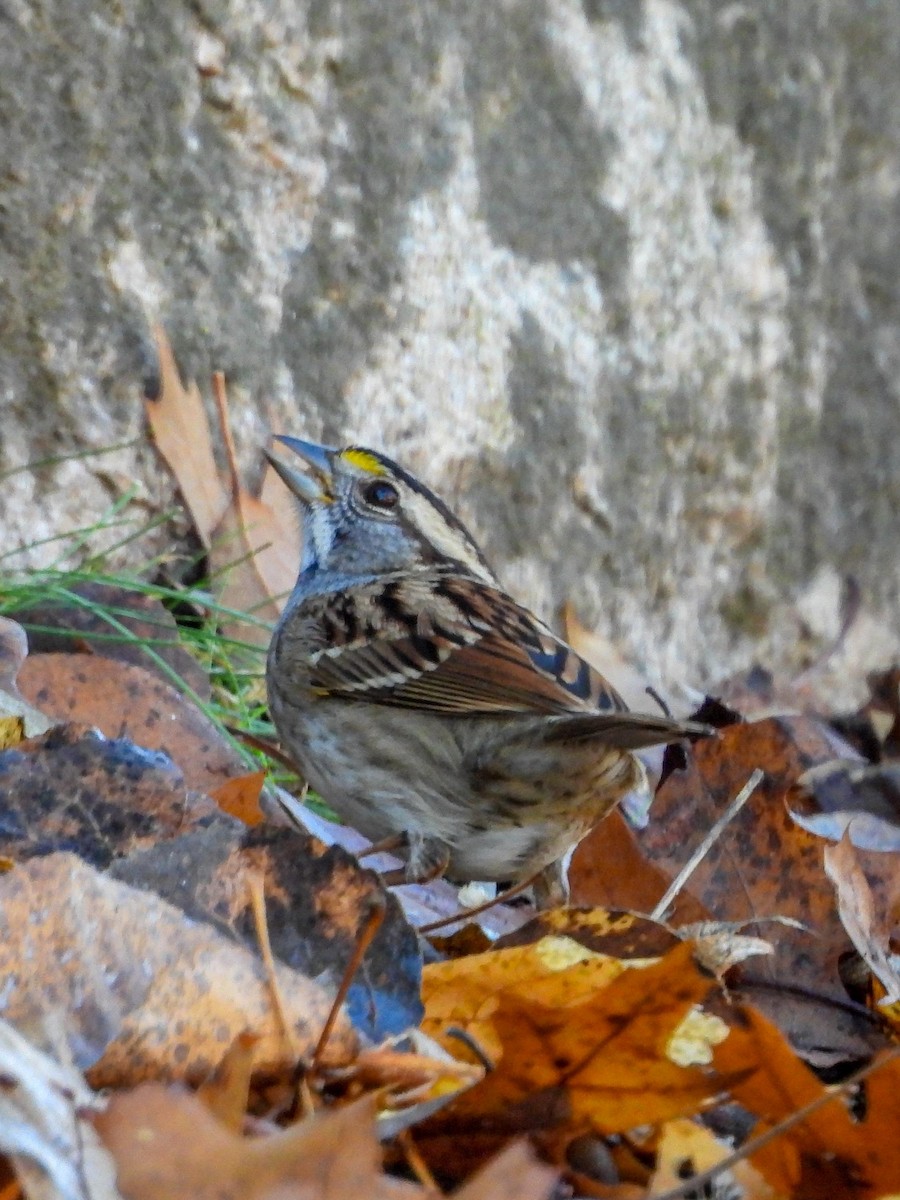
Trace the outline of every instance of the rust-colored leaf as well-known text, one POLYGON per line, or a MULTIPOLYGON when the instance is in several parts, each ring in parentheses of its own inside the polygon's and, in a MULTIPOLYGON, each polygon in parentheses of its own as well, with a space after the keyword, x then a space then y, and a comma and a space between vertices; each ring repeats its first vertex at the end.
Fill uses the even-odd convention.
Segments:
MULTIPOLYGON (((621 813, 615 810, 599 823, 574 851, 569 871, 570 898, 573 904, 580 906, 598 906, 613 909, 632 909, 639 912, 651 912, 669 884, 670 878, 666 871, 645 856, 636 833, 627 823, 621 813)), ((675 900, 671 917, 673 925, 709 919, 708 910, 688 891, 683 891, 675 900)), ((651 807, 650 822, 657 820, 656 808, 651 807)))
POLYGON ((250 827, 260 824, 267 818, 260 807, 259 801, 266 774, 264 770, 241 775, 220 785, 211 793, 211 797, 223 811, 237 818, 250 827))
POLYGON ((18 678, 25 698, 55 720, 77 722, 99 728, 109 739, 126 738, 147 749, 163 751, 178 765, 190 787, 206 793, 245 771, 245 764, 238 753, 194 703, 143 667, 96 656, 53 653, 28 656, 18 678))
MULTIPOLYGON (((900 1176, 900 1061, 894 1059, 864 1082, 852 1116, 845 1096, 837 1095, 754 1154, 751 1160, 774 1188, 796 1200, 818 1200, 825 1195, 834 1200, 869 1200, 895 1190, 900 1176)), ((828 1093, 814 1074, 795 1055, 777 1028, 754 1010, 744 1010, 745 1028, 735 1028, 713 1052, 717 1069, 735 1073, 736 1079, 730 1090, 735 1100, 760 1119, 754 1134, 765 1131, 828 1093)))
POLYGON ((181 644, 175 619, 158 598, 141 590, 139 584, 132 588, 121 587, 103 582, 83 580, 69 583, 66 596, 42 600, 17 611, 17 618, 27 630, 31 654, 83 652, 87 650, 97 655, 142 666, 170 684, 174 673, 197 697, 209 699, 211 689, 207 673, 181 644))

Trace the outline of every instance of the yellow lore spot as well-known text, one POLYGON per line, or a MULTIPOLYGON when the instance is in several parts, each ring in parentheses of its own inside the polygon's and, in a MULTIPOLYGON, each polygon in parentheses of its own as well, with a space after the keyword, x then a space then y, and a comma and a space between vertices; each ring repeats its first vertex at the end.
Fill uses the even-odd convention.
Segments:
POLYGON ((345 461, 365 472, 373 474, 380 474, 384 472, 384 467, 376 455, 361 449, 352 448, 342 451, 340 457, 345 461))

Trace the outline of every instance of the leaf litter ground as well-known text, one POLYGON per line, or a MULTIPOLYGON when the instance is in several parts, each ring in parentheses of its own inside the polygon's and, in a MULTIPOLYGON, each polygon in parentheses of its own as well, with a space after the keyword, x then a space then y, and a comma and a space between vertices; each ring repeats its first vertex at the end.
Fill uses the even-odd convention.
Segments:
MULTIPOLYGON (((870 699, 860 712, 834 720, 809 689, 781 685, 781 710, 753 719, 758 676, 738 689, 745 711, 664 780, 643 831, 614 815, 580 846, 570 874, 576 908, 532 917, 526 907, 502 906, 467 925, 464 916, 424 954, 411 926, 452 912, 453 891, 443 884, 398 890, 353 980, 349 1002, 324 1046, 317 1046, 333 995, 382 886, 344 850, 274 820, 280 807, 172 683, 183 677, 202 698, 205 683, 170 645, 164 683, 148 661, 115 662, 93 624, 64 607, 30 614, 44 629, 72 625, 75 655, 52 643, 26 661, 16 626, 0 625, 0 732, 13 744, 0 755, 0 960, 5 983, 0 1055, 7 1119, 0 1121, 0 1141, 27 1195, 354 1197, 435 1195, 433 1178, 469 1199, 549 1197, 560 1171, 571 1194, 624 1197, 687 1195, 707 1171, 746 1197, 878 1197, 899 1191, 900 1066, 895 1053, 898 909, 896 769, 900 705, 894 668, 872 680, 870 699), (661 922, 614 909, 650 912, 711 827, 757 768, 765 778, 695 867, 661 922), (261 882, 268 927, 261 932, 250 897, 261 882), (267 970, 258 946, 264 932, 277 961, 267 970), (391 1038, 419 1025, 427 1041, 391 1038)), ((210 552, 224 528, 232 560, 213 569, 230 588, 228 607, 273 617, 294 569, 276 489, 255 500, 230 468, 219 478, 199 392, 183 388, 163 341, 163 394, 148 403, 151 424, 210 552), (268 540, 267 566, 253 552, 268 540)), ((354 834, 311 817, 318 834, 358 847, 354 834)), ((163 630, 167 618, 143 600, 141 619, 163 630)))

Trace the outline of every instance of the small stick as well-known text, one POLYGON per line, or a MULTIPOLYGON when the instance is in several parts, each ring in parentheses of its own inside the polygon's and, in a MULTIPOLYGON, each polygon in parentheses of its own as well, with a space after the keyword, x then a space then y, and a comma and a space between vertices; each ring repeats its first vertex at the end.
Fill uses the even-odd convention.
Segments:
POLYGON ((262 875, 256 871, 248 871, 247 883, 251 908, 262 959, 266 972, 275 1012, 292 1059, 296 1058, 293 1030, 289 1021, 277 977, 276 966, 269 935, 265 906, 264 883, 262 875))
POLYGON ((845 1094, 864 1079, 900 1056, 900 1046, 895 1046, 881 1058, 866 1065, 831 1090, 827 1091, 763 1133, 747 1141, 737 1150, 706 1170, 689 1178, 674 1188, 655 1196, 653 1200, 680 1200, 690 1194, 694 1194, 711 1182, 722 1172, 727 1170, 754 1154, 766 1145, 812 1115, 827 1104, 845 1094))
POLYGON ((223 371, 214 371, 212 378, 213 392, 225 448, 232 493, 233 498, 237 496, 240 490, 240 479, 235 448, 230 425, 225 377, 223 371))
POLYGON ((541 872, 540 870, 516 884, 503 893, 470 909, 460 909, 458 913, 426 924, 417 928, 417 934, 428 934, 447 925, 459 922, 478 915, 520 894, 535 882, 541 872))
POLYGON ((340 1010, 355 975, 368 948, 383 922, 386 910, 386 897, 381 893, 374 893, 370 899, 369 910, 357 935, 356 943, 346 967, 312 1057, 310 1069, 314 1071, 318 1066, 337 1019, 340 1010))
POLYGON ((712 826, 698 847, 669 886, 663 896, 650 914, 650 919, 659 921, 719 836, 746 803, 765 775, 758 767, 753 772, 747 782, 725 811, 712 826))
POLYGON ((302 771, 295 761, 289 756, 274 742, 268 739, 260 737, 227 722, 224 726, 227 732, 248 746, 262 752, 288 769, 293 774, 302 778, 302 771))
POLYGON ((405 1129, 397 1134, 396 1140, 400 1147, 409 1166, 421 1185, 432 1192, 437 1196, 441 1193, 438 1185, 412 1138, 409 1129, 405 1129))

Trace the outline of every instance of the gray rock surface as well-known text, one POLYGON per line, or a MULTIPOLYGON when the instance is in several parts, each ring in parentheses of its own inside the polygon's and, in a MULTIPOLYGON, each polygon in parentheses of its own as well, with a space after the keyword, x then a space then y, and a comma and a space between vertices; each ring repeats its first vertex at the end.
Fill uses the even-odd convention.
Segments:
MULTIPOLYGON (((654 676, 704 682, 757 658, 777 666, 801 663, 837 632, 844 576, 859 580, 865 607, 840 660, 839 685, 852 692, 865 670, 897 652, 900 602, 900 9, 893 0, 759 0, 758 4, 657 0, 382 0, 200 0, 196 3, 0 0, 0 514, 7 548, 97 519, 130 486, 135 521, 173 500, 170 480, 144 438, 138 384, 152 367, 149 321, 166 325, 185 371, 204 382, 215 366, 229 377, 237 442, 249 464, 272 423, 308 436, 377 444, 420 472, 471 520, 509 585, 550 617, 566 599, 654 676), (117 450, 19 470, 25 464, 125 443, 117 450)), ((128 547, 132 563, 160 536, 128 547)), ((45 546, 6 565, 56 554, 45 546)))

